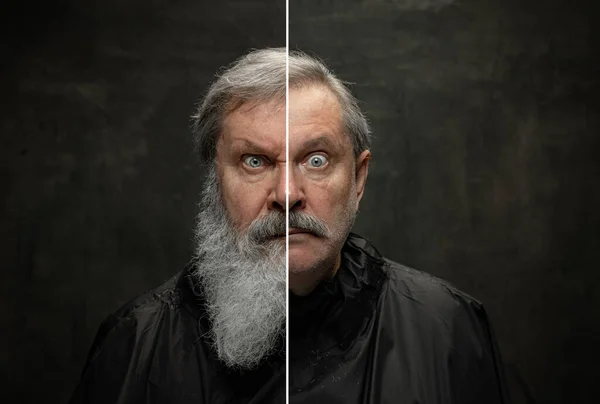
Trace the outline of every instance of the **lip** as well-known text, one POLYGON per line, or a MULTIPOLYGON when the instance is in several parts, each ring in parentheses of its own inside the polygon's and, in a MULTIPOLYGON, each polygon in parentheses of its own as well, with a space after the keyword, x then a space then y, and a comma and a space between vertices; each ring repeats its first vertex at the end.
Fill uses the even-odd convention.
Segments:
POLYGON ((288 233, 291 237, 291 235, 302 234, 309 234, 311 233, 307 231, 302 229, 290 228, 288 233))

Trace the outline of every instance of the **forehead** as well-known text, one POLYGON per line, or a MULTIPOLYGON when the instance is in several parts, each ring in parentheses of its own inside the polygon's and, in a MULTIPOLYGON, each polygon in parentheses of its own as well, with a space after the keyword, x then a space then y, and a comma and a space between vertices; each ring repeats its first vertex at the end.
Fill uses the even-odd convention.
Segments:
POLYGON ((285 145, 285 127, 286 123, 285 108, 285 102, 277 100, 272 101, 247 103, 240 106, 225 116, 222 131, 219 141, 220 144, 227 147, 242 143, 246 144, 251 143, 269 149, 277 149, 285 145))
MULTIPOLYGON (((341 148, 352 147, 348 138, 342 131, 342 113, 338 99, 327 87, 320 85, 313 85, 304 87, 290 89, 288 101, 289 107, 289 125, 290 147, 292 152, 307 143, 324 139, 329 143, 341 148)), ((251 143, 262 149, 276 151, 285 147, 286 119, 285 102, 275 100, 273 101, 248 103, 242 105, 231 112, 224 119, 222 133, 219 140, 220 145, 228 148, 251 143)))
POLYGON ((340 104, 337 98, 327 87, 320 85, 315 85, 296 89, 291 89, 289 93, 289 119, 290 147, 292 148, 297 144, 308 142, 318 138, 326 138, 331 142, 337 143, 340 147, 349 145, 349 141, 343 132, 342 127, 342 113, 340 104))
POLYGON ((321 85, 314 85, 289 90, 289 117, 290 127, 293 125, 302 125, 311 123, 333 125, 339 129, 341 124, 341 109, 338 101, 334 94, 327 88, 321 85))

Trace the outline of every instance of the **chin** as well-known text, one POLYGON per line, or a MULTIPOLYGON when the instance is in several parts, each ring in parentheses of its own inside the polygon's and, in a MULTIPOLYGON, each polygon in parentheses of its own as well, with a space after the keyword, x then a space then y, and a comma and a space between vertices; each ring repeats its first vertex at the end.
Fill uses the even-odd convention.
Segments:
POLYGON ((310 294, 319 283, 325 279, 331 277, 335 267, 336 259, 335 255, 331 256, 330 250, 325 249, 324 246, 319 249, 311 249, 304 246, 292 245, 290 242, 289 253, 289 288, 291 292, 297 295, 304 296, 310 294))
POLYGON ((289 256, 289 272, 292 274, 298 274, 306 272, 313 272, 319 261, 316 259, 314 251, 312 251, 304 247, 295 246, 290 243, 288 252, 289 256))
POLYGON ((337 256, 323 239, 312 236, 299 241, 290 239, 289 246, 289 270, 290 274, 313 274, 314 277, 320 277, 325 273, 329 272, 334 264, 337 256))

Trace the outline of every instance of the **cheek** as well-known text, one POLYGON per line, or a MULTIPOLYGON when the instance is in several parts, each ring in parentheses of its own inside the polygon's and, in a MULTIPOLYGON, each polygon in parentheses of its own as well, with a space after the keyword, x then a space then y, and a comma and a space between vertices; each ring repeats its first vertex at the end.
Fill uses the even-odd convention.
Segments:
POLYGON ((354 191, 354 187, 352 183, 345 174, 331 177, 326 180, 309 184, 310 189, 307 193, 307 201, 310 209, 314 211, 317 215, 323 219, 336 220, 341 213, 348 211, 346 209, 354 191))
POLYGON ((224 203, 227 213, 237 228, 243 229, 248 227, 252 221, 256 219, 266 207, 266 203, 268 195, 265 185, 265 181, 250 183, 242 180, 236 175, 224 169, 221 178, 221 186, 224 203))

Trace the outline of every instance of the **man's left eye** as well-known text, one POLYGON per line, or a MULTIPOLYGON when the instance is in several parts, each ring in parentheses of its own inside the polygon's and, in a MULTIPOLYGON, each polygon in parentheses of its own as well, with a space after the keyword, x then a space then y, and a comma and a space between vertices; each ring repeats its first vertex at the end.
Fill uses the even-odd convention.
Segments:
POLYGON ((260 168, 264 163, 263 159, 259 156, 251 155, 244 157, 244 163, 248 166, 252 168, 260 168))
POLYGON ((326 157, 322 155, 313 155, 308 159, 308 163, 311 167, 315 168, 319 168, 322 167, 327 164, 327 160, 328 161, 326 157))

